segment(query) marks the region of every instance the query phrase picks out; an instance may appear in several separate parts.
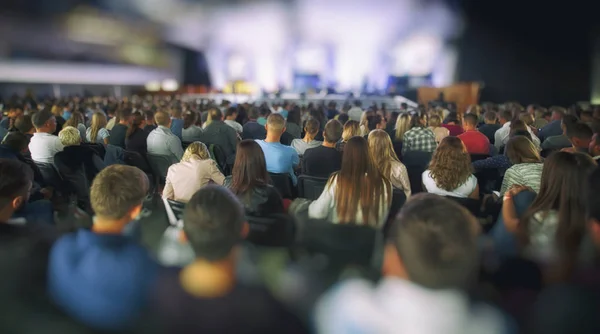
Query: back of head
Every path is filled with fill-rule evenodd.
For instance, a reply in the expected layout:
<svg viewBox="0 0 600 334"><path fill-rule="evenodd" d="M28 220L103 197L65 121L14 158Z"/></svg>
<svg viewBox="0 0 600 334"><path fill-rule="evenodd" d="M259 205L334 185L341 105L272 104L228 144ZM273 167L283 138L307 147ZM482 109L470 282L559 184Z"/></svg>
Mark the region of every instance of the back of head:
<svg viewBox="0 0 600 334"><path fill-rule="evenodd" d="M236 245L242 241L244 219L244 211L242 206L234 195L224 187L209 185L196 192L187 204L184 213L184 231L191 246L195 253L196 257L211 262L216 262L227 259Z"/></svg>
<svg viewBox="0 0 600 334"><path fill-rule="evenodd" d="M436 114L434 114L429 117L429 126L434 127L438 127L441 125L442 121L440 116Z"/></svg>
<svg viewBox="0 0 600 334"><path fill-rule="evenodd" d="M259 144L252 140L243 140L237 145L236 156L232 172L232 178L230 188L232 192L239 195L247 192L258 186L265 186L268 182L269 178L266 166L265 156Z"/></svg>
<svg viewBox="0 0 600 334"><path fill-rule="evenodd" d="M512 164L529 163L541 163L542 161L538 151L536 147L531 140L524 136L515 136L510 138L506 145L506 149L505 153L508 158Z"/></svg>
<svg viewBox="0 0 600 334"><path fill-rule="evenodd" d="M484 113L484 117L485 121L491 124L492 124L496 123L497 119L497 115L496 112L492 111L487 111Z"/></svg>
<svg viewBox="0 0 600 334"><path fill-rule="evenodd" d="M411 116L407 113L402 113L398 118L396 122L395 129L395 139L400 141L402 140L405 133L410 129L411 125Z"/></svg>
<svg viewBox="0 0 600 334"><path fill-rule="evenodd" d="M117 117L119 121L124 121L129 122L130 118L132 114L132 109L129 107L123 107L117 111Z"/></svg>
<svg viewBox="0 0 600 334"><path fill-rule="evenodd" d="M28 147L30 141L28 137L24 134L20 132L9 132L2 140L1 144L6 146L18 152L22 152L24 150Z"/></svg>
<svg viewBox="0 0 600 334"><path fill-rule="evenodd" d="M148 191L149 182L145 173L138 168L124 165L112 165L105 168L97 174L93 181L90 192L90 197L91 205L96 215L108 219L121 219L127 215L131 209L141 205Z"/></svg>
<svg viewBox="0 0 600 334"><path fill-rule="evenodd" d="M184 123L183 125L184 129L186 129L195 124L196 121L198 117L197 113L193 111L189 110L185 112L183 116Z"/></svg>
<svg viewBox="0 0 600 334"><path fill-rule="evenodd" d="M151 110L146 110L145 112L144 110L144 115L146 120L149 121L153 121L154 119L154 112Z"/></svg>
<svg viewBox="0 0 600 334"><path fill-rule="evenodd" d="M15 120L14 126L19 132L24 133L22 134L29 133L34 127L32 121L32 116L30 115L22 115Z"/></svg>
<svg viewBox="0 0 600 334"><path fill-rule="evenodd" d="M171 110L171 117L178 119L182 117L183 111L181 108L182 107L176 107Z"/></svg>
<svg viewBox="0 0 600 334"><path fill-rule="evenodd" d="M376 115L367 116L367 126L370 131L375 130L380 123L382 122L382 118L381 115Z"/></svg>
<svg viewBox="0 0 600 334"><path fill-rule="evenodd" d="M169 127L171 121L169 116L165 111L159 110L161 111L157 111L154 115L154 119L157 125L160 126Z"/></svg>
<svg viewBox="0 0 600 334"><path fill-rule="evenodd" d="M507 122L511 121L513 118L513 113L511 110L507 109L506 109L502 111L501 110L499 117L499 119L504 121Z"/></svg>
<svg viewBox="0 0 600 334"><path fill-rule="evenodd" d="M254 106L250 108L248 112L248 116L249 120L254 120L258 119L259 115L259 108Z"/></svg>
<svg viewBox="0 0 600 334"><path fill-rule="evenodd" d="M209 111L210 119L213 121L220 121L223 119L223 115L222 111L218 108L213 108Z"/></svg>
<svg viewBox="0 0 600 334"><path fill-rule="evenodd" d="M314 136L315 135L319 132L320 126L320 125L319 121L311 117L306 121L304 129L305 129L306 133Z"/></svg>
<svg viewBox="0 0 600 334"><path fill-rule="evenodd" d="M392 142L387 132L381 129L377 129L370 132L368 136L369 152L375 166L379 170L382 175L389 178L391 174L391 161L399 161L399 160L393 148Z"/></svg>
<svg viewBox="0 0 600 334"><path fill-rule="evenodd" d="M186 162L195 159L203 160L210 159L210 154L208 149L206 145L201 142L197 141L190 144L186 149L181 160L182 162Z"/></svg>
<svg viewBox="0 0 600 334"><path fill-rule="evenodd" d="M343 127L341 123L337 120L334 119L327 122L325 126L323 135L326 142L329 143L333 144L338 142L342 136L343 131Z"/></svg>
<svg viewBox="0 0 600 334"><path fill-rule="evenodd" d="M478 118L477 115L473 114L465 114L463 118L463 122L466 127L469 127L473 129L477 127L478 122Z"/></svg>
<svg viewBox="0 0 600 334"><path fill-rule="evenodd" d="M286 122L282 115L278 114L271 114L267 119L267 132L268 132L276 134L281 134L284 132L285 128Z"/></svg>
<svg viewBox="0 0 600 334"><path fill-rule="evenodd" d="M4 210L7 206L12 205L13 209L17 209L20 204L27 202L31 185L33 179L33 175L32 171L29 167L17 160L9 159L0 159L0 175L3 175L0 179L0 212ZM14 203L15 199L21 203ZM17 199L19 196L21 199Z"/></svg>
<svg viewBox="0 0 600 334"><path fill-rule="evenodd" d="M77 128L70 126L66 126L59 132L58 136L61 142L64 146L70 146L79 145L81 142L81 136L79 131Z"/></svg>
<svg viewBox="0 0 600 334"><path fill-rule="evenodd" d="M349 115L345 113L341 114L340 114L337 119L342 125L345 125L347 121L348 123L349 117Z"/></svg>
<svg viewBox="0 0 600 334"><path fill-rule="evenodd" d="M588 145L591 140L593 133L592 129L586 123L578 122L566 127L566 136L573 141L577 139L581 142L585 142L584 146ZM576 145L577 147L582 146L580 145Z"/></svg>
<svg viewBox="0 0 600 334"><path fill-rule="evenodd" d="M32 122L33 126L37 129L43 128L46 123L54 116L50 110L46 108L37 112L32 115Z"/></svg>
<svg viewBox="0 0 600 334"><path fill-rule="evenodd" d="M238 112L238 109L235 107L230 107L226 109L225 116L226 118L229 117L237 116Z"/></svg>
<svg viewBox="0 0 600 334"><path fill-rule="evenodd" d="M528 127L527 126L523 121L519 120L515 120L511 122L510 127L510 133L512 133L516 131L528 131Z"/></svg>
<svg viewBox="0 0 600 334"><path fill-rule="evenodd" d="M405 270L410 280L414 283L430 289L459 289L466 288L473 277L479 257L477 246L478 223L474 216L458 203L440 196L422 193L413 196L402 208L394 222L387 241L396 249Z"/></svg>
<svg viewBox="0 0 600 334"><path fill-rule="evenodd" d="M467 181L472 174L472 168L470 156L463 143L458 137L448 136L442 140L434 152L429 167L429 172L438 187L451 192Z"/></svg>
<svg viewBox="0 0 600 334"><path fill-rule="evenodd" d="M128 139L135 131L135 130L139 129L145 121L144 115L140 112L135 111L137 112L132 113L131 117L130 118L131 122L131 126L129 126L127 131L126 136Z"/></svg>
<svg viewBox="0 0 600 334"><path fill-rule="evenodd" d="M342 134L342 139L345 143L346 142L351 138L355 136L360 136L361 133L360 128L359 122L352 120L350 120L345 123Z"/></svg>
<svg viewBox="0 0 600 334"><path fill-rule="evenodd" d="M414 113L416 114L412 115L410 123L410 128L420 127L424 127L424 120L426 120L426 116L424 113L420 114L421 113Z"/></svg>

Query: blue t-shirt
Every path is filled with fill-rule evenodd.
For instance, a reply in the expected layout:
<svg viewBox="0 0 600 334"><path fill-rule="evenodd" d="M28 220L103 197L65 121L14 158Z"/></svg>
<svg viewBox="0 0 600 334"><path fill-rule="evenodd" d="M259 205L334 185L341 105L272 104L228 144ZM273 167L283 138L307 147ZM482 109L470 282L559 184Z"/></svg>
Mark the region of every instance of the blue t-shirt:
<svg viewBox="0 0 600 334"><path fill-rule="evenodd" d="M275 173L289 173L295 186L297 183L297 179L294 172L294 166L299 165L299 158L298 154L294 148L282 144L278 142L274 143L266 142L263 140L255 140L261 147L264 153L268 172Z"/></svg>
<svg viewBox="0 0 600 334"><path fill-rule="evenodd" d="M172 122L170 128L173 134L179 138L181 141L182 139L182 135L183 127L184 123L182 119L172 119Z"/></svg>

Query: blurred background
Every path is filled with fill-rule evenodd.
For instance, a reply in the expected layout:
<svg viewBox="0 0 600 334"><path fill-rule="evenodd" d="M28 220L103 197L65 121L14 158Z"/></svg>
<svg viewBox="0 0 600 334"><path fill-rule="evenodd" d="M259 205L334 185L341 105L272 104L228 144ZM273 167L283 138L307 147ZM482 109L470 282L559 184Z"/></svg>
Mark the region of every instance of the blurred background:
<svg viewBox="0 0 600 334"><path fill-rule="evenodd" d="M122 96L142 92L164 92L197 93L216 92L264 95L275 93L345 93L383 95L403 95L415 101L418 87L445 87L461 82L477 82L482 100L565 105L580 101L600 102L600 39L590 4L583 2L555 3L511 0L498 2L465 0L186 0L30 0L4 0L0 12L0 96L33 94L57 97L79 94Z"/></svg>

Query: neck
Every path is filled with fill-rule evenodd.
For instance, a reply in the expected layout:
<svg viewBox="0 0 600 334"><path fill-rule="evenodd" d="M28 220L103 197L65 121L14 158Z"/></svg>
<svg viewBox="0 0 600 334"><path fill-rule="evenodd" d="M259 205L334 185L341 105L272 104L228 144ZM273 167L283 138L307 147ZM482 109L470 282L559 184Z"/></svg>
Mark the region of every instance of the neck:
<svg viewBox="0 0 600 334"><path fill-rule="evenodd" d="M308 143L309 142L313 141L315 137L315 135L310 134L306 133L303 139L303 140Z"/></svg>
<svg viewBox="0 0 600 334"><path fill-rule="evenodd" d="M196 297L214 298L225 295L232 290L235 284L235 263L233 253L227 258L217 262L209 262L202 259L198 259L194 262L183 269L180 274L180 282L184 290Z"/></svg>
<svg viewBox="0 0 600 334"><path fill-rule="evenodd" d="M337 143L330 143L326 141L324 141L322 145L329 148L335 148L336 144Z"/></svg>
<svg viewBox="0 0 600 334"><path fill-rule="evenodd" d="M36 132L39 133L52 133L47 129L39 128L41 129L36 129Z"/></svg>
<svg viewBox="0 0 600 334"><path fill-rule="evenodd" d="M129 123L125 120L120 120L119 124L126 125Z"/></svg>
<svg viewBox="0 0 600 334"><path fill-rule="evenodd" d="M14 212L14 210L11 205L10 204L0 210L0 223L5 223L9 220L10 220Z"/></svg>
<svg viewBox="0 0 600 334"><path fill-rule="evenodd" d="M111 219L99 216L96 216L92 227L92 231L99 234L121 234L123 229L128 222L129 224L129 218L115 219Z"/></svg>
<svg viewBox="0 0 600 334"><path fill-rule="evenodd" d="M282 135L281 133L271 132L267 132L266 139L265 137L265 142L273 143L276 142L280 142L281 136Z"/></svg>

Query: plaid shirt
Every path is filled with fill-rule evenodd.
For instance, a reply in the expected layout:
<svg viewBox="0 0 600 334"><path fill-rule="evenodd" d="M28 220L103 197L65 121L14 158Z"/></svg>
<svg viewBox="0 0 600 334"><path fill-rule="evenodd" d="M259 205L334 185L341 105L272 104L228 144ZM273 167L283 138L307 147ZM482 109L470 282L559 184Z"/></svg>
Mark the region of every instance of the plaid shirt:
<svg viewBox="0 0 600 334"><path fill-rule="evenodd" d="M403 137L403 141L402 152L403 154L409 151L416 151L433 152L436 148L437 145L434 134L429 128L416 127L409 130L405 133Z"/></svg>

